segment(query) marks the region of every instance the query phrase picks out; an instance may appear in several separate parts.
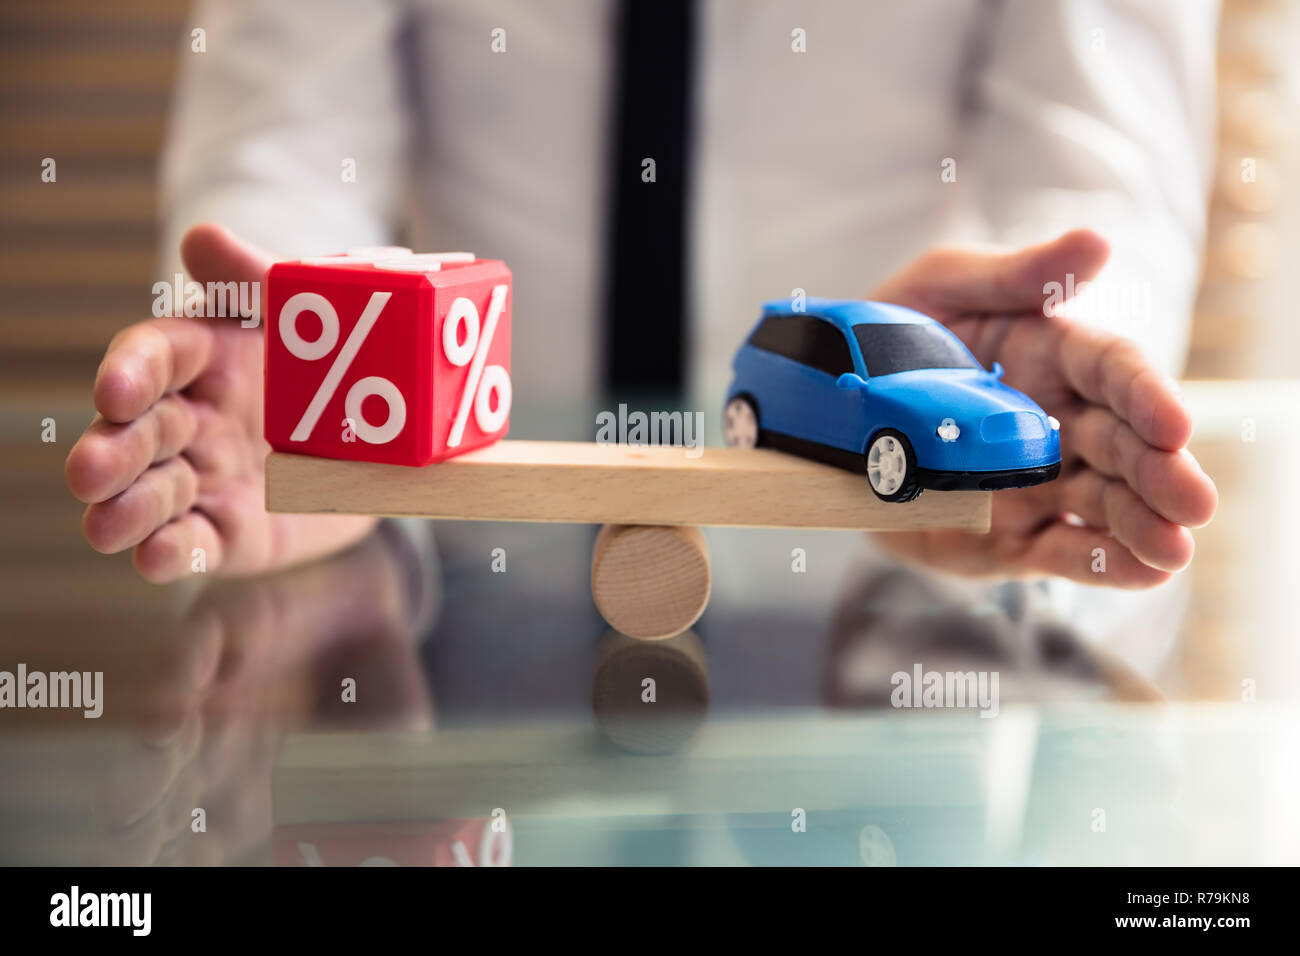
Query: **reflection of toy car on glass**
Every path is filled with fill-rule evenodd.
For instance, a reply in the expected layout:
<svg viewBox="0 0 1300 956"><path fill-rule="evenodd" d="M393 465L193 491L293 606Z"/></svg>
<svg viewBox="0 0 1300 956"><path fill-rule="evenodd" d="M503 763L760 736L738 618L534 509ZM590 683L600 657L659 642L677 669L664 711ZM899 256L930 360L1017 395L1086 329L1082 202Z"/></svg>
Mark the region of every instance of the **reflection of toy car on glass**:
<svg viewBox="0 0 1300 956"><path fill-rule="evenodd" d="M765 304L762 317L733 361L735 376L726 398L724 433L728 446L769 446L865 473L875 494L887 502L913 500L924 489L999 489L1030 486L1055 479L1060 469L1059 423L1027 396L1001 383L1002 366L986 372L957 337L936 321L910 309L881 303L809 298L801 311L785 299Z"/></svg>

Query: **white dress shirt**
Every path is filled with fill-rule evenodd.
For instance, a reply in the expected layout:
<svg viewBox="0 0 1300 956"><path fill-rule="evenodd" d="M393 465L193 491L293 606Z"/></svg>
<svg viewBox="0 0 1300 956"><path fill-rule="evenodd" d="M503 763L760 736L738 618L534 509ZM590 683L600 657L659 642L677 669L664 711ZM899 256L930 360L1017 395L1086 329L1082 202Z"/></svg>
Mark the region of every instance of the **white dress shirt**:
<svg viewBox="0 0 1300 956"><path fill-rule="evenodd" d="M912 0L899 2L702 0L700 14L691 223L694 306L690 379L708 414L720 402L733 353L764 300L788 295L865 296L880 279L932 244L955 241L1032 242L1081 224L1095 226L1112 240L1116 254L1104 277L1123 292L1106 313L1089 316L1137 339L1164 368L1180 366L1198 272L1212 159L1214 56L1217 3L1186 0ZM206 52L186 52L162 171L167 249L194 221L217 219L280 255L319 254L402 240L421 250L463 249L506 260L515 273L514 386L519 400L586 397L599 387L613 5L602 0L353 0L221 0L197 4L192 23L206 31Z"/></svg>
<svg viewBox="0 0 1300 956"><path fill-rule="evenodd" d="M961 241L1028 244L1078 226L1094 226L1111 240L1114 253L1085 316L1133 338L1167 371L1181 368L1198 275L1212 165L1217 4L1214 0L838 0L701 0L698 35L690 273L694 299L690 357L691 406L709 415L706 439L715 443L731 357L765 300L793 294L864 297L881 279L933 244ZM191 23L206 30L206 52L191 52L188 36L162 172L166 250L191 223L215 219L283 257L403 241L419 250L467 250L507 261L515 276L512 373L516 408L588 399L599 391L614 5L604 0L207 0L198 4ZM719 601L729 578L755 573L749 538L740 532L713 536ZM846 567L861 537L807 532L770 539L777 551L819 542L821 567ZM551 421L522 437L593 437L594 421ZM807 582L831 600L841 575Z"/></svg>

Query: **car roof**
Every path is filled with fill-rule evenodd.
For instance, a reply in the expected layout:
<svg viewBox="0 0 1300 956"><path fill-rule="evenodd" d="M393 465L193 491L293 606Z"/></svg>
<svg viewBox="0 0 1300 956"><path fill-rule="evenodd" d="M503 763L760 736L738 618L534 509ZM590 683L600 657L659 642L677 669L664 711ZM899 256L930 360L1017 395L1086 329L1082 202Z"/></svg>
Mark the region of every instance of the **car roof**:
<svg viewBox="0 0 1300 956"><path fill-rule="evenodd" d="M801 311L813 316L823 318L845 331L859 324L936 324L935 320L917 311L893 304L860 300L807 297L804 301L802 310L797 309L795 300L788 298L769 301L763 304L763 316Z"/></svg>

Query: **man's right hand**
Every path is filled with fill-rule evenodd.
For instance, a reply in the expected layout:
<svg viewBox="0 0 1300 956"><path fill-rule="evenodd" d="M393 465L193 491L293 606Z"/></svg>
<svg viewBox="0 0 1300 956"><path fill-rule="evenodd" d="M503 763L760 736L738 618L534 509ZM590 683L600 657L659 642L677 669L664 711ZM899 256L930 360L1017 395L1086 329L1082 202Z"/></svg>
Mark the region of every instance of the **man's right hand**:
<svg viewBox="0 0 1300 956"><path fill-rule="evenodd" d="M94 401L98 414L68 455L66 477L74 496L87 504L82 526L90 545L107 554L133 548L135 567L151 582L171 581L191 572L197 547L203 549L206 572L251 574L283 567L337 550L363 537L375 525L375 518L267 514L264 496L264 460L269 448L263 438L263 329L243 329L238 318L206 319L165 317L130 326L113 338L95 378ZM216 225L199 225L188 231L180 247L187 270L196 282L261 282L272 258Z"/></svg>

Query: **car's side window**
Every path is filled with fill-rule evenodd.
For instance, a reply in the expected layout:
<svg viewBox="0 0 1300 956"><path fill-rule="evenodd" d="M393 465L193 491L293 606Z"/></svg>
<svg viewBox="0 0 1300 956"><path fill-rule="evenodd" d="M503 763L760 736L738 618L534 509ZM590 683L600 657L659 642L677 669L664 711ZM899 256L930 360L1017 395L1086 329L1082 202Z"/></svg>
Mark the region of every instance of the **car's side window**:
<svg viewBox="0 0 1300 956"><path fill-rule="evenodd" d="M801 314L772 315L762 322L750 338L751 345L792 359L833 376L854 371L853 361L843 333L830 323L817 317Z"/></svg>

